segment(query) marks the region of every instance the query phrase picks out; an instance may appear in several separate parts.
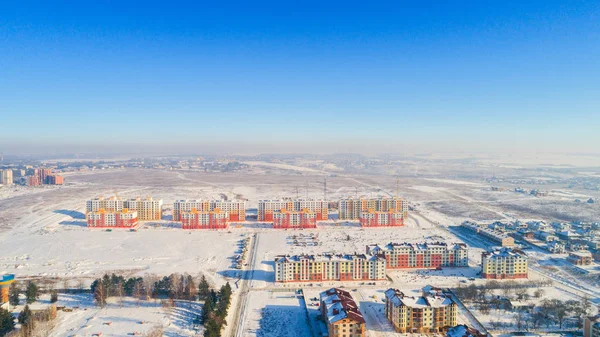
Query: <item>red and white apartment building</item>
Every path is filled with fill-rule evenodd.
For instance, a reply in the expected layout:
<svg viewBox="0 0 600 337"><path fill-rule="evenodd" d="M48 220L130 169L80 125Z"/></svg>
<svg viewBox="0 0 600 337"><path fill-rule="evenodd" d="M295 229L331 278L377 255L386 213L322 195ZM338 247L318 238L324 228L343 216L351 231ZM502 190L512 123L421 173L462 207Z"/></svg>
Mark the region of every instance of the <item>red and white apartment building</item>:
<svg viewBox="0 0 600 337"><path fill-rule="evenodd" d="M278 229L298 229L300 228L305 229L312 228L316 228L317 217L316 213L306 209L299 211L287 211L286 209L282 209L273 213L273 228Z"/></svg>
<svg viewBox="0 0 600 337"><path fill-rule="evenodd" d="M138 224L138 213L134 210L123 209L119 211L107 211L103 209L96 211L88 212L86 216L88 228L135 228Z"/></svg>
<svg viewBox="0 0 600 337"><path fill-rule="evenodd" d="M369 211L361 213L359 219L361 227L387 227L404 226L404 213L391 210L387 211L381 211L369 210Z"/></svg>
<svg viewBox="0 0 600 337"><path fill-rule="evenodd" d="M468 248L466 244L462 243L456 243L448 244L444 242L436 242L434 243L390 243L384 246L374 245L367 246L367 254L374 255L380 254L385 257L388 269L409 269L430 268L453 267L468 267Z"/></svg>
<svg viewBox="0 0 600 337"><path fill-rule="evenodd" d="M221 210L217 208L212 211L199 211L195 209L181 213L182 228L187 230L190 229L227 229L229 221L229 216L228 212L221 211Z"/></svg>

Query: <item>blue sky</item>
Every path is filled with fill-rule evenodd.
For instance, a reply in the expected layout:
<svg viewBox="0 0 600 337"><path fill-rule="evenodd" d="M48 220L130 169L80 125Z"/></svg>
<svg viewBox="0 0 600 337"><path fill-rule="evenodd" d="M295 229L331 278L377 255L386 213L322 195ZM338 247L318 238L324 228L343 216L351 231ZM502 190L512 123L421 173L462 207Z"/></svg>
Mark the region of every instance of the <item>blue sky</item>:
<svg viewBox="0 0 600 337"><path fill-rule="evenodd" d="M0 148L9 148L5 152L26 152L36 148L81 150L85 147L115 149L119 145L160 144L162 149L189 147L211 149L222 143L225 150L286 151L310 151L325 143L331 151L368 151L382 142L384 151L413 149L483 151L598 151L600 119L600 5L598 1L546 1L513 1L424 1L379 3L355 2L230 2L218 5L189 2L88 1L84 2L17 2L0 5Z"/></svg>

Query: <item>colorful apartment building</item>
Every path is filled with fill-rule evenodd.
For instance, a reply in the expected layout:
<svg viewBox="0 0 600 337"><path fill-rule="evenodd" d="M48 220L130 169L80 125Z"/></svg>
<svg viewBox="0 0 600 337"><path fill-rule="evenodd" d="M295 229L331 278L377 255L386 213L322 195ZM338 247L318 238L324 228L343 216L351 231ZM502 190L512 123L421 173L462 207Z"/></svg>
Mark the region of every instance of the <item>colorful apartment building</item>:
<svg viewBox="0 0 600 337"><path fill-rule="evenodd" d="M64 179L61 175L51 174L53 175L48 175L46 178L47 184L52 185L63 185L64 183Z"/></svg>
<svg viewBox="0 0 600 337"><path fill-rule="evenodd" d="M482 278L487 279L509 279L528 278L528 259L525 253L520 250L503 247L501 248L482 253Z"/></svg>
<svg viewBox="0 0 600 337"><path fill-rule="evenodd" d="M182 229L224 229L228 228L229 218L229 213L216 208L212 211L200 211L196 209L192 209L191 211L185 211L180 213L180 220L182 223Z"/></svg>
<svg viewBox="0 0 600 337"><path fill-rule="evenodd" d="M317 221L327 220L328 218L329 207L328 202L324 200L304 199L285 199L283 200L259 200L258 209L258 221L272 222L274 213L283 209L290 211L299 212L303 210L308 210L315 213Z"/></svg>
<svg viewBox="0 0 600 337"><path fill-rule="evenodd" d="M393 197L395 198L361 198L357 199L349 198L340 200L339 205L339 220L359 220L361 216L361 213L366 213L371 211L378 212L400 212L404 214L403 220L408 216L408 203L402 198Z"/></svg>
<svg viewBox="0 0 600 337"><path fill-rule="evenodd" d="M356 303L353 299L349 292L338 288L332 288L328 290L320 293L320 308L322 320L326 324L328 331L328 336L333 337L363 337L365 333L365 320Z"/></svg>
<svg viewBox="0 0 600 337"><path fill-rule="evenodd" d="M419 296L410 296L405 294L399 290L390 288L385 293L385 315L397 332L404 333L437 333L444 332L453 327L457 324L457 305L451 297L438 290L425 291Z"/></svg>
<svg viewBox="0 0 600 337"><path fill-rule="evenodd" d="M26 182L27 186L35 187L39 186L43 185L42 184L39 179L39 177L34 175L35 176L27 176L26 178Z"/></svg>
<svg viewBox="0 0 600 337"><path fill-rule="evenodd" d="M246 221L246 205L245 201L237 200L176 200L173 205L173 221L181 221L181 214L195 209L200 212L211 212L217 209L228 214L228 222L241 222Z"/></svg>
<svg viewBox="0 0 600 337"><path fill-rule="evenodd" d="M386 261L384 257L380 255L351 254L323 254L321 255L309 255L279 256L275 258L275 278L276 282L309 282L332 281L349 281L382 280L386 280Z"/></svg>
<svg viewBox="0 0 600 337"><path fill-rule="evenodd" d="M86 201L86 213L102 210L109 212L118 212L127 209L131 211L137 211L138 219L142 221L155 220L160 220L162 217L162 206L163 202L159 199L155 199L151 197L147 198L135 198L123 200L117 197L106 198L100 197Z"/></svg>
<svg viewBox="0 0 600 337"><path fill-rule="evenodd" d="M14 275L12 274L4 274L0 280L0 303L2 304L8 302L9 302L9 290L10 286L14 281Z"/></svg>
<svg viewBox="0 0 600 337"><path fill-rule="evenodd" d="M273 228L278 229L303 229L316 228L317 218L316 213L306 209L299 211L287 211L286 209L282 209L273 213Z"/></svg>
<svg viewBox="0 0 600 337"><path fill-rule="evenodd" d="M448 244L444 242L435 242L431 243L390 243L384 246L374 245L368 245L366 252L370 255L383 255L387 263L387 269L409 269L430 268L453 267L468 267L468 248L466 244L462 243L456 243Z"/></svg>
<svg viewBox="0 0 600 337"><path fill-rule="evenodd" d="M404 226L404 212L392 210L384 211L376 211L371 209L369 211L360 213L359 220L362 227L387 227Z"/></svg>
<svg viewBox="0 0 600 337"><path fill-rule="evenodd" d="M135 228L138 224L138 213L134 210L129 210L125 208L119 211L107 211L103 209L96 211L88 212L86 216L88 228Z"/></svg>

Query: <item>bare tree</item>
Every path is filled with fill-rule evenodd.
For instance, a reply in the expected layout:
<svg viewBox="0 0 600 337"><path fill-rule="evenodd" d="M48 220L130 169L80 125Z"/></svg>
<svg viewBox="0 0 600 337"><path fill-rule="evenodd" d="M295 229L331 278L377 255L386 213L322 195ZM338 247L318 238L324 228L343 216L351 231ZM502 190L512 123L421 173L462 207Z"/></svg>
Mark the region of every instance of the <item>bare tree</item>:
<svg viewBox="0 0 600 337"><path fill-rule="evenodd" d="M143 290L144 292L143 285L142 281L137 281L134 285L133 291L133 295L136 299L138 307L139 307L140 303L141 296L143 295Z"/></svg>

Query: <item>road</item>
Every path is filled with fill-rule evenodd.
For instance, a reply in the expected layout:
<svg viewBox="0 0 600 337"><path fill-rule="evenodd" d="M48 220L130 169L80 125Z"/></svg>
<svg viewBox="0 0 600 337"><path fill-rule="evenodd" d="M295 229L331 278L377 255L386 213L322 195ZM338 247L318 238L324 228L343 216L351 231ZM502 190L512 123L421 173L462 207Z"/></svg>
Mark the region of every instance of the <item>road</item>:
<svg viewBox="0 0 600 337"><path fill-rule="evenodd" d="M254 273L255 269L256 253L260 236L260 233L255 233L249 253L250 259L247 267L242 270L242 275L239 287L239 293L233 314L232 327L236 327L234 331L232 328L230 336L235 337L240 337L244 335L244 329L246 310L249 292L249 285L251 289L254 282Z"/></svg>

